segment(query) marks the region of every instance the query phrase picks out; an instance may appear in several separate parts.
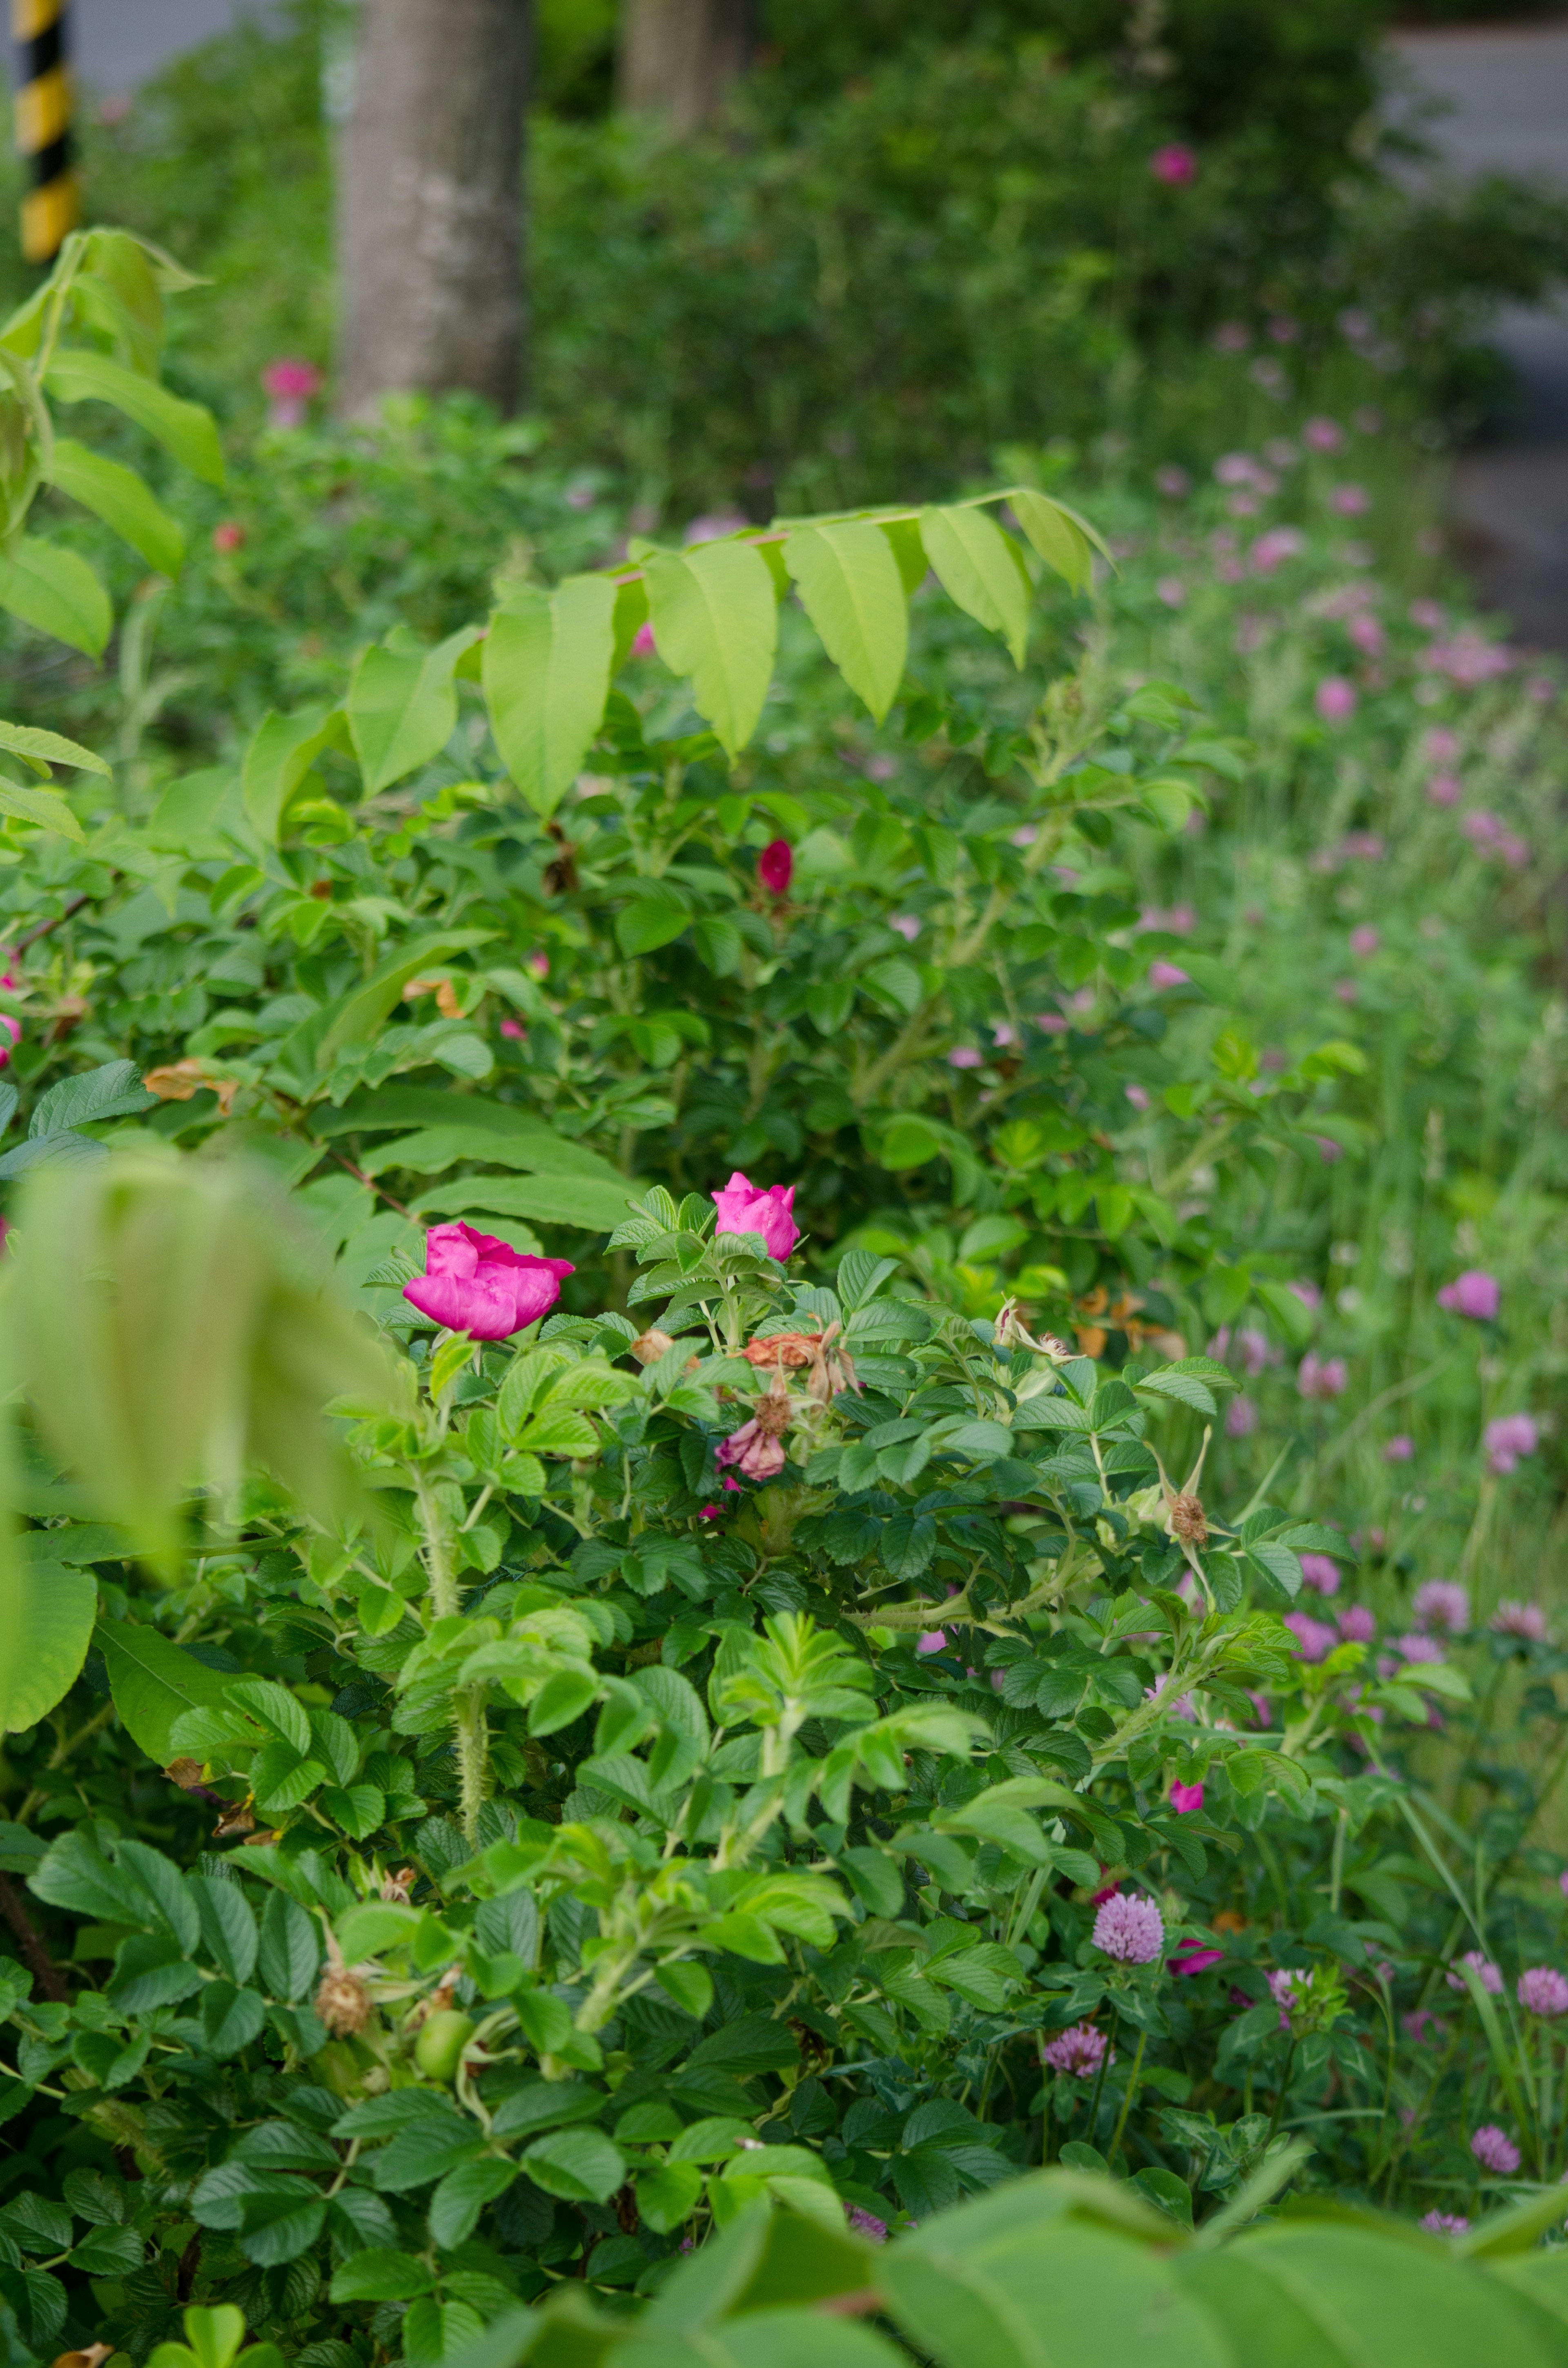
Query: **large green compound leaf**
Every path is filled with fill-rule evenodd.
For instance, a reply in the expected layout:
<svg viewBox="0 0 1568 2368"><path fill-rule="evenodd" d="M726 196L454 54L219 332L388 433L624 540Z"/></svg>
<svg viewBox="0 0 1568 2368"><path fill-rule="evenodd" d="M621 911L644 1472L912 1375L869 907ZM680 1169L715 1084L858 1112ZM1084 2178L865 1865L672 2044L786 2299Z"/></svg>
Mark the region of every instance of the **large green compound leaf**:
<svg viewBox="0 0 1568 2368"><path fill-rule="evenodd" d="M97 1583L89 1573L49 1562L36 1566L28 1559L23 1540L13 1533L0 1550L0 1731L15 1734L34 1726L62 1698L82 1670L98 1607Z"/></svg>
<svg viewBox="0 0 1568 2368"><path fill-rule="evenodd" d="M54 484L69 496L97 517L158 571L172 577L179 574L185 553L185 533L177 521L160 505L136 472L68 438L58 438L53 444L52 476Z"/></svg>
<svg viewBox="0 0 1568 2368"><path fill-rule="evenodd" d="M110 404L160 441L181 464L203 481L221 486L224 481L224 468L215 422L205 406L178 398L155 381L90 348L58 350L44 375L48 393L57 400L69 403L95 398Z"/></svg>
<svg viewBox="0 0 1568 2368"><path fill-rule="evenodd" d="M512 779L538 814L549 817L577 775L602 720L610 678L618 587L608 576L582 575L566 578L551 596L526 586L512 594L493 618L482 655L482 677L496 746Z"/></svg>
<svg viewBox="0 0 1568 2368"><path fill-rule="evenodd" d="M112 611L108 595L94 570L75 552L61 549L34 537L24 536L0 563L0 606L29 625L96 658L103 654L112 625Z"/></svg>
<svg viewBox="0 0 1568 2368"><path fill-rule="evenodd" d="M170 1731L180 1715L196 1708L218 1708L224 1702L233 1678L210 1668L154 1628L107 1621L99 1622L95 1640L105 1656L115 1707L124 1726L142 1750L160 1766L166 1766L175 1755Z"/></svg>
<svg viewBox="0 0 1568 2368"><path fill-rule="evenodd" d="M983 508L958 507L928 507L921 512L920 531L926 554L942 586L955 604L988 630L1005 637L1017 667L1022 669L1027 642L1031 587L1017 546Z"/></svg>
<svg viewBox="0 0 1568 2368"><path fill-rule="evenodd" d="M659 655L674 673L691 677L693 701L733 759L749 740L757 723L770 682L777 643L777 596L772 573L756 545L744 541L715 541L677 554L649 550L642 558L652 623Z"/></svg>
<svg viewBox="0 0 1568 2368"><path fill-rule="evenodd" d="M902 682L907 649L907 602L903 576L889 537L879 526L861 519L797 529L784 544L783 559L808 616L834 663L879 723L884 718Z"/></svg>
<svg viewBox="0 0 1568 2368"><path fill-rule="evenodd" d="M386 643L365 650L355 667L346 705L349 731L369 796L373 796L436 758L457 724L457 698L452 672L461 655L479 637L479 628L463 627L432 649L425 649L405 628L394 628Z"/></svg>

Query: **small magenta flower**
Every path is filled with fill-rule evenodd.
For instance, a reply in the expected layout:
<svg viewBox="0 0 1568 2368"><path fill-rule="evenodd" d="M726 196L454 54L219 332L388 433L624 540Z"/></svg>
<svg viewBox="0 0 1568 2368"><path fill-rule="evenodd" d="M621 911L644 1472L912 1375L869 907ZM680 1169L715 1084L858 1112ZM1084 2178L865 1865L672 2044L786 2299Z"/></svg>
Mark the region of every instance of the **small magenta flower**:
<svg viewBox="0 0 1568 2368"><path fill-rule="evenodd" d="M801 1235L791 1214L796 1187L775 1186L765 1190L752 1184L741 1171L733 1171L727 1186L712 1196L717 1212L716 1232L719 1235L760 1235L769 1256L779 1262L786 1261Z"/></svg>
<svg viewBox="0 0 1568 2368"><path fill-rule="evenodd" d="M1321 718L1331 723L1343 723L1354 714L1358 704L1358 694L1354 685L1343 677L1330 676L1319 682L1314 697L1314 704Z"/></svg>
<svg viewBox="0 0 1568 2368"><path fill-rule="evenodd" d="M221 521L213 529L211 539L214 549L221 554L227 555L243 546L246 539L246 529L240 522L232 519Z"/></svg>
<svg viewBox="0 0 1568 2368"><path fill-rule="evenodd" d="M1173 576L1164 576L1158 580L1155 586L1156 596L1164 605L1174 610L1178 609L1185 605L1187 596L1187 586L1181 578Z"/></svg>
<svg viewBox="0 0 1568 2368"><path fill-rule="evenodd" d="M1462 791L1462 785L1460 778L1449 772L1438 772L1431 776L1426 784L1426 794L1428 803L1440 808L1450 808L1458 803Z"/></svg>
<svg viewBox="0 0 1568 2368"><path fill-rule="evenodd" d="M1130 1084L1124 1088L1125 1098L1133 1109L1141 1112L1147 1111L1151 1106L1151 1098L1146 1088L1138 1084Z"/></svg>
<svg viewBox="0 0 1568 2368"><path fill-rule="evenodd" d="M1159 1958L1164 1948L1165 1930L1160 1911L1153 1901L1142 1896L1119 1892L1104 1903L1097 1914L1093 1932L1094 1944L1109 1957L1131 1964L1152 1964Z"/></svg>
<svg viewBox="0 0 1568 2368"><path fill-rule="evenodd" d="M1466 2215L1451 2214L1434 2209L1426 2214L1417 2225L1432 2233L1451 2236L1460 2235L1468 2231L1471 2224Z"/></svg>
<svg viewBox="0 0 1568 2368"><path fill-rule="evenodd" d="M1359 957L1368 958L1378 951L1381 942L1380 932L1370 925L1360 925L1352 931L1349 941L1353 953Z"/></svg>
<svg viewBox="0 0 1568 2368"><path fill-rule="evenodd" d="M1303 1357L1298 1371L1297 1383L1300 1395L1307 1399L1331 1400L1342 1395L1347 1386L1347 1369L1345 1360L1336 1358L1321 1360L1312 1351Z"/></svg>
<svg viewBox="0 0 1568 2368"><path fill-rule="evenodd" d="M572 1263L520 1253L502 1240L483 1235L461 1222L433 1226L426 1236L426 1272L406 1283L402 1295L419 1311L452 1331L467 1333L475 1339L493 1340L506 1338L547 1313L558 1299L561 1281L575 1271Z"/></svg>
<svg viewBox="0 0 1568 2368"><path fill-rule="evenodd" d="M1157 959L1151 964L1148 975L1151 985L1160 991L1189 982L1189 974L1179 967L1162 959Z"/></svg>
<svg viewBox="0 0 1568 2368"><path fill-rule="evenodd" d="M1339 1641L1335 1628L1304 1612L1293 1611L1284 1614L1284 1623L1297 1638L1297 1650L1301 1657L1312 1664L1323 1660Z"/></svg>
<svg viewBox="0 0 1568 2368"><path fill-rule="evenodd" d="M949 1064L959 1070L968 1070L980 1067L983 1062L983 1055L977 1048L964 1045L952 1047L948 1055Z"/></svg>
<svg viewBox="0 0 1568 2368"><path fill-rule="evenodd" d="M1105 2055L1107 2043L1105 2035L1087 2021L1081 2021L1045 2044L1042 2053L1045 2061L1055 2072L1081 2079L1088 2079L1097 2073Z"/></svg>
<svg viewBox="0 0 1568 2368"><path fill-rule="evenodd" d="M1546 1642L1548 1635L1546 1615L1540 1606L1509 1599L1499 1602L1487 1625L1496 1634L1515 1636L1528 1642Z"/></svg>
<svg viewBox="0 0 1568 2368"><path fill-rule="evenodd" d="M1455 1281L1439 1289L1437 1294L1437 1304L1445 1309L1476 1321L1496 1321L1500 1308L1500 1284L1494 1277L1485 1271L1471 1269L1460 1273Z"/></svg>
<svg viewBox="0 0 1568 2368"><path fill-rule="evenodd" d="M1189 1785L1173 1782L1170 1788L1169 1798L1174 1809L1179 1816L1199 1810L1203 1807L1204 1787L1201 1782Z"/></svg>
<svg viewBox="0 0 1568 2368"><path fill-rule="evenodd" d="M1223 1951L1205 1944L1195 1939L1188 1939L1178 1943L1175 1952L1166 1962L1168 1971L1176 1975L1191 1975L1199 1974L1223 1961Z"/></svg>
<svg viewBox="0 0 1568 2368"><path fill-rule="evenodd" d="M1195 151L1185 143L1174 142L1160 147L1150 159L1150 171L1156 179L1169 187L1187 187L1197 178L1199 161Z"/></svg>
<svg viewBox="0 0 1568 2368"><path fill-rule="evenodd" d="M1322 1292L1316 1284L1307 1280L1293 1280L1288 1283L1287 1287L1311 1313L1316 1313L1322 1305Z"/></svg>
<svg viewBox="0 0 1568 2368"><path fill-rule="evenodd" d="M294 358L280 358L262 371L262 385L269 399L269 424L276 428L295 428L304 422L308 402L318 393L323 383L322 373L312 362Z"/></svg>
<svg viewBox="0 0 1568 2368"><path fill-rule="evenodd" d="M1517 1993L1519 2004L1528 2011L1543 2019L1557 2018L1568 2012L1568 1981L1560 1971L1548 1967L1536 1967L1523 1970L1518 1981Z"/></svg>
<svg viewBox="0 0 1568 2368"><path fill-rule="evenodd" d="M1253 1401L1243 1395L1236 1395L1231 1399L1224 1419L1224 1430L1228 1438L1239 1440L1252 1435L1257 1429L1260 1419L1258 1408Z"/></svg>
<svg viewBox="0 0 1568 2368"><path fill-rule="evenodd" d="M1192 491L1192 481L1187 470L1171 463L1155 471L1153 482L1158 492L1167 499L1177 500L1186 498Z"/></svg>
<svg viewBox="0 0 1568 2368"><path fill-rule="evenodd" d="M1483 2168L1499 2176L1511 2177L1518 2170L1521 2158L1519 2149L1499 2126L1484 2123L1472 2134L1470 2149Z"/></svg>
<svg viewBox="0 0 1568 2368"><path fill-rule="evenodd" d="M1376 1635L1376 1622L1374 1616L1369 1608L1361 1605L1352 1605L1345 1608L1338 1615L1338 1625L1341 1637L1347 1642L1370 1643Z"/></svg>
<svg viewBox="0 0 1568 2368"><path fill-rule="evenodd" d="M1303 1976L1293 1969L1277 1969L1267 1973L1267 1979L1270 1993L1279 2010L1279 2029L1289 2031L1290 2024L1290 2012L1298 1988L1303 1986Z"/></svg>
<svg viewBox="0 0 1568 2368"><path fill-rule="evenodd" d="M651 621L645 620L639 626L631 644L631 655L637 657L653 656L656 655L656 643Z"/></svg>
<svg viewBox="0 0 1568 2368"><path fill-rule="evenodd" d="M1397 1434L1391 1438L1383 1446L1382 1456L1384 1461L1392 1463L1408 1462L1414 1459L1415 1451L1414 1440L1405 1434Z"/></svg>
<svg viewBox="0 0 1568 2368"><path fill-rule="evenodd" d="M756 873L762 884L772 895L782 896L788 894L792 878L794 860L790 842L782 838L775 838L763 848L757 858Z"/></svg>
<svg viewBox="0 0 1568 2368"><path fill-rule="evenodd" d="M845 2207L847 2226L856 2233L875 2243L885 2242L887 2236L887 2226L885 2223L858 2206L850 2204Z"/></svg>
<svg viewBox="0 0 1568 2368"><path fill-rule="evenodd" d="M915 1648L917 1655L926 1656L940 1652L946 1648L948 1642L946 1631L940 1629L931 1632L923 1632L918 1636Z"/></svg>
<svg viewBox="0 0 1568 2368"><path fill-rule="evenodd" d="M1357 484L1346 484L1335 488L1330 497L1332 508L1340 516L1352 517L1365 514L1370 507L1370 497L1366 489Z"/></svg>
<svg viewBox="0 0 1568 2368"><path fill-rule="evenodd" d="M1341 1575L1337 1565L1332 1558L1320 1554L1306 1552L1300 1555L1303 1584L1324 1598L1337 1594L1341 1582Z"/></svg>
<svg viewBox="0 0 1568 2368"><path fill-rule="evenodd" d="M916 916L905 915L895 915L889 918L889 927L903 938L908 943L914 943L920 934L922 924Z"/></svg>
<svg viewBox="0 0 1568 2368"><path fill-rule="evenodd" d="M1504 1985L1500 1969L1479 1951L1472 1950L1464 1953L1458 1962L1459 1965L1470 1967L1476 1976L1483 1989L1493 1996L1501 1994ZM1461 1972L1451 1968L1446 1975L1447 1986L1461 1994L1469 1987Z"/></svg>
<svg viewBox="0 0 1568 2368"><path fill-rule="evenodd" d="M527 1040L527 1028L515 1018L508 1016L503 1018L499 1023L499 1032L504 1039L516 1042Z"/></svg>
<svg viewBox="0 0 1568 2368"><path fill-rule="evenodd" d="M1350 620L1346 628L1349 638L1364 655L1375 657L1381 655L1386 644L1386 633L1381 621L1373 615L1363 613L1356 616Z"/></svg>
<svg viewBox="0 0 1568 2368"><path fill-rule="evenodd" d="M715 1463L720 1467L733 1466L751 1479L761 1482L774 1478L783 1470L788 1457L782 1436L756 1416L722 1441L715 1452ZM766 1397L761 1403L766 1406L770 1402Z"/></svg>
<svg viewBox="0 0 1568 2368"><path fill-rule="evenodd" d="M1439 726L1429 729L1425 736L1425 753L1432 762L1442 765L1451 764L1460 757L1462 744L1459 734L1449 728ZM1428 630L1440 630L1445 622L1444 611L1431 603L1414 604L1411 610L1412 621ZM1417 605L1424 613L1415 614Z"/></svg>
<svg viewBox="0 0 1568 2368"><path fill-rule="evenodd" d="M1344 430L1337 422L1325 416L1319 416L1309 419L1302 429L1302 441L1313 451L1325 454L1335 453L1342 449L1346 440Z"/></svg>
<svg viewBox="0 0 1568 2368"><path fill-rule="evenodd" d="M1533 1454L1539 1443L1539 1429L1534 1419L1527 1414L1519 1413L1497 1418L1486 1426L1483 1438L1490 1469L1495 1474L1504 1475L1516 1469L1519 1457Z"/></svg>

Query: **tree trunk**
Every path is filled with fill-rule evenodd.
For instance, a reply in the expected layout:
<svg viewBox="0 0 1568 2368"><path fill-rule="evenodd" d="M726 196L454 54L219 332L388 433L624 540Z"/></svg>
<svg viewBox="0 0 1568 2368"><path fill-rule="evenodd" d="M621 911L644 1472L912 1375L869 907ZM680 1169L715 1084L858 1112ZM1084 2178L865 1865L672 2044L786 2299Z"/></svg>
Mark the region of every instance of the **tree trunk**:
<svg viewBox="0 0 1568 2368"><path fill-rule="evenodd" d="M754 35L754 0L624 0L618 75L619 103L629 111L659 116L677 136L689 133L714 116L750 62Z"/></svg>
<svg viewBox="0 0 1568 2368"><path fill-rule="evenodd" d="M371 415L392 392L466 390L483 395L506 414L517 406L522 373L523 324L521 165L530 50L530 0L362 0L352 100L341 143L338 211L340 297L339 406L349 416Z"/></svg>

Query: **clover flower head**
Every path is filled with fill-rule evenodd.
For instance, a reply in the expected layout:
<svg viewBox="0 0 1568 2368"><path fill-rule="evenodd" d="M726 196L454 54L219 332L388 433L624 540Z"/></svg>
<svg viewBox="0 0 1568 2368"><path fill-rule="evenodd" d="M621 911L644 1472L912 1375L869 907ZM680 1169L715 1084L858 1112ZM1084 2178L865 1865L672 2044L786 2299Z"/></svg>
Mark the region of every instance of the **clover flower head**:
<svg viewBox="0 0 1568 2368"><path fill-rule="evenodd" d="M1433 1578L1418 1588L1413 1600L1413 1608L1417 1624L1423 1629L1438 1630L1450 1635L1463 1634L1471 1626L1471 1608L1467 1589L1458 1582Z"/></svg>
<svg viewBox="0 0 1568 2368"><path fill-rule="evenodd" d="M1464 1953L1458 1962L1460 1965L1468 1966L1474 1972L1483 1989L1493 1995L1501 1994L1504 1986L1501 1970L1480 1952L1472 1950ZM1462 1973L1451 1968L1446 1975L1447 1985L1452 1989L1462 1992L1468 1987Z"/></svg>
<svg viewBox="0 0 1568 2368"><path fill-rule="evenodd" d="M1471 2139L1471 2151L1483 2168L1501 2176L1512 2176L1518 2170L1521 2158L1518 2146L1495 2124L1483 2124L1476 2129Z"/></svg>
<svg viewBox="0 0 1568 2368"><path fill-rule="evenodd" d="M1505 1600L1498 1604L1487 1625L1496 1634L1516 1636L1529 1642L1546 1642L1548 1634L1546 1615L1540 1606L1513 1600Z"/></svg>
<svg viewBox="0 0 1568 2368"><path fill-rule="evenodd" d="M1097 2073L1106 2052L1106 2036L1087 2021L1081 2021L1047 2043L1042 2052L1046 2063L1056 2072L1082 2079L1090 2078Z"/></svg>
<svg viewBox="0 0 1568 2368"><path fill-rule="evenodd" d="M1560 1971L1550 1967L1527 1968L1519 1976L1517 1993L1519 2004L1528 2011L1544 2019L1559 2017L1568 2012L1568 1981Z"/></svg>
<svg viewBox="0 0 1568 2368"><path fill-rule="evenodd" d="M1159 1909L1153 1901L1140 1895L1119 1892L1104 1902L1096 1917L1093 1933L1094 1944L1113 1959L1131 1964L1151 1964L1159 1958L1164 1946L1165 1928Z"/></svg>

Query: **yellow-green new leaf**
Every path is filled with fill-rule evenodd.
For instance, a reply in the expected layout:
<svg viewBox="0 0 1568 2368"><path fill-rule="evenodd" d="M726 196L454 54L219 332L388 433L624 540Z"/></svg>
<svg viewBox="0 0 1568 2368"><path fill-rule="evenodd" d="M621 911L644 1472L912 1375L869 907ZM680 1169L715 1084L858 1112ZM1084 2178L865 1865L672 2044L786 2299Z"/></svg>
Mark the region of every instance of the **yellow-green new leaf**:
<svg viewBox="0 0 1568 2368"><path fill-rule="evenodd" d="M732 758L745 746L756 725L770 682L777 643L777 599L772 575L759 552L748 542L726 540L699 545L682 553L654 552L643 563L653 633L660 658L676 674L691 677L693 701Z"/></svg>
<svg viewBox="0 0 1568 2368"><path fill-rule="evenodd" d="M1039 556L1074 589L1086 589L1092 579L1092 552L1096 549L1108 563L1111 555L1097 532L1073 509L1029 488L1013 488L1006 498Z"/></svg>
<svg viewBox="0 0 1568 2368"><path fill-rule="evenodd" d="M185 535L177 521L157 502L142 480L130 469L68 438L58 438L54 443L52 478L59 488L98 518L158 571L172 577L179 573L185 553Z"/></svg>
<svg viewBox="0 0 1568 2368"><path fill-rule="evenodd" d="M921 514L920 531L926 552L943 587L957 605L989 631L1004 636L1017 667L1023 666L1028 632L1030 586L1017 547L984 510L977 507L926 507Z"/></svg>
<svg viewBox="0 0 1568 2368"><path fill-rule="evenodd" d="M602 721L615 650L618 587L607 575L581 575L566 578L551 595L526 586L512 594L492 620L483 655L483 682L496 746L513 780L537 813L548 817L576 777Z"/></svg>
<svg viewBox="0 0 1568 2368"><path fill-rule="evenodd" d="M903 582L892 543L881 527L867 521L852 520L798 529L790 534L784 547L784 560L809 618L834 663L879 723L883 719L902 682L907 649L907 604Z"/></svg>
<svg viewBox="0 0 1568 2368"><path fill-rule="evenodd" d="M102 654L113 624L108 595L92 568L77 554L33 537L24 537L0 563L0 606L42 632L96 658Z"/></svg>
<svg viewBox="0 0 1568 2368"><path fill-rule="evenodd" d="M84 844L85 836L80 823L64 800L53 791L26 787L0 779L0 812Z"/></svg>
<svg viewBox="0 0 1568 2368"><path fill-rule="evenodd" d="M50 763L66 764L77 769L111 777L111 768L103 758L74 741L49 731L0 721L0 750L17 754L32 768L46 777Z"/></svg>
<svg viewBox="0 0 1568 2368"><path fill-rule="evenodd" d="M162 443L174 458L199 478L218 486L224 482L223 463L215 421L205 406L178 398L153 381L97 352L83 348L57 351L44 379L49 393L61 402L99 399L117 408Z"/></svg>
<svg viewBox="0 0 1568 2368"><path fill-rule="evenodd" d="M374 795L437 757L451 734L457 722L457 697L452 676L458 657L478 639L478 628L462 628L432 649L424 648L404 628L394 628L386 643L365 651L355 667L346 705L350 734L364 777L367 795Z"/></svg>

